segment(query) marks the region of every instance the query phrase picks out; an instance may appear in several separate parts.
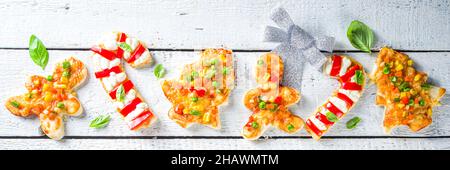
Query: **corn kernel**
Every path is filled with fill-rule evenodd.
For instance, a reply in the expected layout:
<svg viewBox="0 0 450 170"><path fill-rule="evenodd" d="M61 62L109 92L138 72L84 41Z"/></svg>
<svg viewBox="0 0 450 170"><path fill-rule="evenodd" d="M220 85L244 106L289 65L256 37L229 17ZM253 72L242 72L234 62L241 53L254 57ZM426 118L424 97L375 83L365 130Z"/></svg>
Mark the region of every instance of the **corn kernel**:
<svg viewBox="0 0 450 170"><path fill-rule="evenodd" d="M62 76L61 79L61 83L65 83L63 84L68 83L68 77L64 76Z"/></svg>
<svg viewBox="0 0 450 170"><path fill-rule="evenodd" d="M399 71L403 70L403 66L404 65L400 64L398 65L397 65L395 69L397 70L395 71Z"/></svg>
<svg viewBox="0 0 450 170"><path fill-rule="evenodd" d="M403 108L405 105L401 103L400 103L396 105L400 108Z"/></svg>
<svg viewBox="0 0 450 170"><path fill-rule="evenodd" d="M407 62L408 66L412 66L414 62L412 61L414 60L408 60Z"/></svg>
<svg viewBox="0 0 450 170"><path fill-rule="evenodd" d="M40 84L39 80L35 80L33 81L34 85L39 85Z"/></svg>
<svg viewBox="0 0 450 170"><path fill-rule="evenodd" d="M43 91L47 91L49 88L50 87L49 84L48 85L47 83L43 85Z"/></svg>
<svg viewBox="0 0 450 170"><path fill-rule="evenodd" d="M422 77L422 75L421 74L417 74L414 78L414 81L419 81Z"/></svg>
<svg viewBox="0 0 450 170"><path fill-rule="evenodd" d="M189 114L189 110L186 108L183 109L183 114Z"/></svg>
<svg viewBox="0 0 450 170"><path fill-rule="evenodd" d="M204 114L203 117L203 122L207 123L208 122L210 121L210 113L208 112Z"/></svg>
<svg viewBox="0 0 450 170"><path fill-rule="evenodd" d="M417 91L413 89L410 90L411 95L416 95L417 93Z"/></svg>
<svg viewBox="0 0 450 170"><path fill-rule="evenodd" d="M68 87L64 84L55 84L55 88L61 88L64 89Z"/></svg>
<svg viewBox="0 0 450 170"><path fill-rule="evenodd" d="M53 98L51 93L46 93L45 98L44 96L44 101L49 102L50 102L54 99Z"/></svg>
<svg viewBox="0 0 450 170"><path fill-rule="evenodd" d="M428 116L432 116L432 109L430 107L427 111Z"/></svg>
<svg viewBox="0 0 450 170"><path fill-rule="evenodd" d="M402 98L406 97L406 92L401 92L400 94L400 98Z"/></svg>

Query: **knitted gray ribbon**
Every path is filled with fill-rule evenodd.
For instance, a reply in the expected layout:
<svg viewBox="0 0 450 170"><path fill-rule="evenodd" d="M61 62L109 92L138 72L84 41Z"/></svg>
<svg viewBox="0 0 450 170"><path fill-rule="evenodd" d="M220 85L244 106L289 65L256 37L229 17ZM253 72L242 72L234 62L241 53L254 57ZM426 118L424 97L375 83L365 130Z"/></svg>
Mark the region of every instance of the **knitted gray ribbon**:
<svg viewBox="0 0 450 170"><path fill-rule="evenodd" d="M282 82L283 85L293 87L299 90L301 89L301 85L303 73L303 67L305 61L309 62L312 66L320 71L327 58L325 55L321 53L321 50L331 53L334 46L334 37L320 36L314 37L297 25L294 24L286 10L283 8L275 8L269 17L281 28L270 26L266 26L264 41L273 42L280 42L280 44L271 51L281 56L283 60L285 69L284 78Z"/></svg>

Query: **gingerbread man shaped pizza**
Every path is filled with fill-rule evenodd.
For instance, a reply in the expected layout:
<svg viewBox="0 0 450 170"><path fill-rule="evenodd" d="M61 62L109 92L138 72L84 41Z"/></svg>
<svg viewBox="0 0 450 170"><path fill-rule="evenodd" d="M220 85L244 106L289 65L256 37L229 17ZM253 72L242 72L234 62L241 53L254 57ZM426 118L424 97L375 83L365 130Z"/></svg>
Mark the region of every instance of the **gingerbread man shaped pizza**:
<svg viewBox="0 0 450 170"><path fill-rule="evenodd" d="M74 90L84 82L87 76L87 70L82 62L72 57L57 64L53 74L46 77L35 75L31 76L29 80L25 85L28 91L26 94L12 97L8 99L5 105L8 110L14 115L22 117L27 117L31 115L34 115L38 117L40 121L42 131L49 137L55 140L61 139L64 135L64 127L63 116L77 116L81 114L83 110Z"/></svg>
<svg viewBox="0 0 450 170"><path fill-rule="evenodd" d="M290 112L287 107L296 103L300 100L300 95L298 91L290 87L285 87L280 85L283 75L284 67L281 58L275 54L271 53L267 53L259 58L256 68L256 80L259 86L258 88L248 91L244 98L244 103L247 108L253 112L243 129L242 134L245 139L254 140L259 138L270 125L274 126L288 133L294 133L301 129L304 125L304 121L299 117Z"/></svg>
<svg viewBox="0 0 450 170"><path fill-rule="evenodd" d="M185 66L182 72L179 80L165 80L162 84L162 89L166 97L173 105L168 114L170 118L180 125L181 127L185 128L194 123L205 125L216 129L220 129L220 120L218 107L227 101L229 95L234 86L235 75L233 65L232 51L224 49L206 49L201 52L201 58L199 62L193 63Z"/></svg>

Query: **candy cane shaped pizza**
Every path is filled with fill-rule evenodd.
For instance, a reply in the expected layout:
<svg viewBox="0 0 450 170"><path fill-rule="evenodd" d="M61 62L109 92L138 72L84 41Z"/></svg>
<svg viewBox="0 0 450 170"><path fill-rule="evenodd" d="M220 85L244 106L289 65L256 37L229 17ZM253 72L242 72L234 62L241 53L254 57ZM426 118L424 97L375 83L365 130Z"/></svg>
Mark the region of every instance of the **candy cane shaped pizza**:
<svg viewBox="0 0 450 170"><path fill-rule="evenodd" d="M325 63L324 68L325 74L339 81L340 87L332 93L331 97L328 98L324 104L317 108L315 112L306 120L306 130L312 135L314 139L318 140L339 120L352 109L361 96L365 86L365 76L366 74L361 64L355 61L351 58L347 56L334 55Z"/></svg>
<svg viewBox="0 0 450 170"><path fill-rule="evenodd" d="M289 111L287 107L296 103L300 100L300 95L298 91L290 87L279 86L283 76L284 67L283 62L280 57L272 53L267 53L259 58L256 68L256 79L259 87L251 90L246 93L244 97L244 103L247 108L253 112L243 129L242 134L245 139L254 140L259 138L270 125L274 126L288 133L295 133L303 127L304 123L302 119Z"/></svg>
<svg viewBox="0 0 450 170"><path fill-rule="evenodd" d="M87 70L82 62L72 57L57 64L53 74L46 77L35 75L31 76L29 80L25 85L28 91L26 94L9 98L4 106L13 114L22 117L27 117L31 115L35 115L39 118L42 130L46 135L52 139L57 140L61 139L64 135L64 125L63 116L78 116L84 111L79 101L76 97L75 89L81 85L85 80L87 76Z"/></svg>
<svg viewBox="0 0 450 170"><path fill-rule="evenodd" d="M229 95L234 86L235 75L233 65L232 51L224 49L206 49L201 52L200 61L186 65L183 69L179 80L165 80L162 84L162 89L166 97L173 105L168 114L169 118L173 120L182 127L185 128L194 123L205 125L216 129L220 129L220 117L218 107L227 101Z"/></svg>
<svg viewBox="0 0 450 170"><path fill-rule="evenodd" d="M144 43L133 37L121 32L115 32L108 34L95 46L90 49L94 52L92 59L95 66L95 77L100 80L103 87L115 105L118 111L124 119L128 126L132 130L137 130L148 127L157 119L149 107L126 74L123 65L121 64L122 60L124 61L134 68L137 68L147 66L152 63L152 57Z"/></svg>
<svg viewBox="0 0 450 170"><path fill-rule="evenodd" d="M384 126L386 132L389 133L394 126L404 125L408 126L412 131L416 132L426 127L432 123L432 107L439 105L439 101L445 93L446 89L429 85L427 82L428 77L426 73L418 71L413 67L413 61L408 56L404 54L385 47L381 49L376 62L375 68L370 77L376 84L378 88L376 102L377 104L385 107Z"/></svg>

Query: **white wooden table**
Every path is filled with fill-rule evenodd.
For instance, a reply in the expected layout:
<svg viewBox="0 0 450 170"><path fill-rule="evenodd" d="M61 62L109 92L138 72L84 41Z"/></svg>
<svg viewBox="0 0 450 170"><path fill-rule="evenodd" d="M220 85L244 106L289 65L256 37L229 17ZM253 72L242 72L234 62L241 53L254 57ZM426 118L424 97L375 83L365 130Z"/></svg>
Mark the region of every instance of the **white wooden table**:
<svg viewBox="0 0 450 170"><path fill-rule="evenodd" d="M184 1L144 0L134 1L112 0L105 2L95 2L87 0L36 0L30 1L2 0L0 4L0 75L2 79L0 89L0 149L450 149L450 119L449 96L444 97L442 106L435 109L431 126L417 133L412 133L405 127L395 129L391 135L384 134L382 128L383 108L375 106L375 87L370 85L357 106L319 142L315 141L303 130L293 135L288 135L275 129L267 132L265 140L247 141L241 138L240 131L251 113L242 104L243 93L255 86L251 70L257 57L273 48L277 44L262 42L264 27L268 24L274 25L268 18L269 11L276 5L285 6L295 22L309 32L333 36L336 40L335 52L352 56L366 67L366 71L371 71L377 52L370 55L352 48L346 37L346 30L350 22L355 19L363 21L373 29L378 39L374 51L385 45L405 52L415 60L419 68L427 72L432 82L450 90L450 1L403 1L337 0L311 1L301 0L273 1L235 0ZM3 106L7 97L25 92L24 83L28 76L34 74L46 75L50 73L55 62L72 55L84 61L91 71L92 63L88 59L89 49L102 33L115 30L127 32L148 43L156 61L169 69L165 78L176 78L182 66L197 59L199 53L193 49L222 46L235 50L238 85L231 95L229 104L221 108L222 130L215 130L200 126L183 129L168 118L167 114L170 104L163 96L158 80L153 75L152 68L136 70L126 66L127 72L160 119L152 128L132 133L118 116L97 80L91 76L85 86L78 90L79 97L85 109L83 116L68 119L66 123L66 137L61 141L50 140L39 131L39 121L35 118L25 119L11 115ZM307 65L304 73L301 102L292 111L304 118L328 97L338 84ZM31 34L36 34L49 49L50 59L47 69L43 71L28 58L28 40ZM114 113L108 128L96 130L88 127L90 121L99 114ZM345 129L345 121L356 115L362 118L360 125L352 130Z"/></svg>

